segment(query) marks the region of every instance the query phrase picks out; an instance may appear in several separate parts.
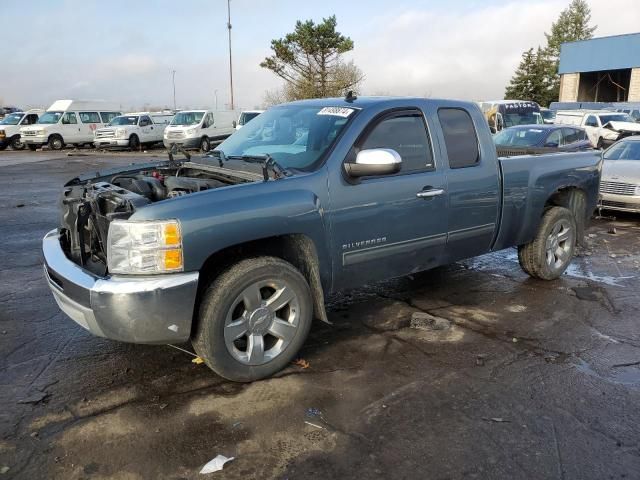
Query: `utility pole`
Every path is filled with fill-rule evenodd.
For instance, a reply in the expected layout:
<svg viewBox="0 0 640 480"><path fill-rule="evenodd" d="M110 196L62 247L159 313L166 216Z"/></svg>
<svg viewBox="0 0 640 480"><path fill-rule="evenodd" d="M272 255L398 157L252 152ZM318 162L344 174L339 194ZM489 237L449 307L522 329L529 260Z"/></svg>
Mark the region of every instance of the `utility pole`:
<svg viewBox="0 0 640 480"><path fill-rule="evenodd" d="M218 90L216 89L214 90L215 104L215 110L218 111L218 94L217 96Z"/></svg>
<svg viewBox="0 0 640 480"><path fill-rule="evenodd" d="M229 56L229 64L230 86L230 109L234 111L234 104L233 83L232 60L231 37L231 31L232 27L230 17L230 0L227 0L228 8L228 20L227 24L228 32Z"/></svg>
<svg viewBox="0 0 640 480"><path fill-rule="evenodd" d="M175 78L176 70L174 70L172 71L173 81L173 97L174 109L174 113L177 109L176 108L176 95Z"/></svg>

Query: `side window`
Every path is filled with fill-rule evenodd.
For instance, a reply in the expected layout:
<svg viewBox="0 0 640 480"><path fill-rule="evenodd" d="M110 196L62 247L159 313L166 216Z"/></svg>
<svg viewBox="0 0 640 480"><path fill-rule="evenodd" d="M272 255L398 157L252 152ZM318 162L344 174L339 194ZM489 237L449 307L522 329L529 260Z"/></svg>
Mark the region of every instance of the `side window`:
<svg viewBox="0 0 640 480"><path fill-rule="evenodd" d="M585 126L594 127L598 127L598 123L595 116L594 115L590 115L587 119L585 123Z"/></svg>
<svg viewBox="0 0 640 480"><path fill-rule="evenodd" d="M559 146L563 145L562 139L562 135L561 130L558 129L551 132L548 136L545 143L545 146Z"/></svg>
<svg viewBox="0 0 640 480"><path fill-rule="evenodd" d="M100 118L97 112L80 112L79 115L81 122L85 124L96 123L101 123Z"/></svg>
<svg viewBox="0 0 640 480"><path fill-rule="evenodd" d="M579 141L579 131L575 129L568 128L564 128L566 129L563 129L564 139L564 143L567 144L575 143L575 142Z"/></svg>
<svg viewBox="0 0 640 480"><path fill-rule="evenodd" d="M111 120L117 116L121 115L120 112L100 112L100 115L102 119L102 123L108 124Z"/></svg>
<svg viewBox="0 0 640 480"><path fill-rule="evenodd" d="M401 113L383 119L374 126L360 146L360 150L379 148L393 149L399 154L402 160L401 174L412 172L430 170L434 169L433 155L424 119L419 112L413 113Z"/></svg>
<svg viewBox="0 0 640 480"><path fill-rule="evenodd" d="M203 124L203 128L209 128L213 126L214 122L213 115L210 113L208 113L205 117L204 123Z"/></svg>
<svg viewBox="0 0 640 480"><path fill-rule="evenodd" d="M438 116L442 127L450 168L461 168L474 166L478 164L480 160L478 140L475 128L472 120L467 111L457 108L442 108L438 110Z"/></svg>
<svg viewBox="0 0 640 480"><path fill-rule="evenodd" d="M74 112L69 112L65 113L62 119L62 124L77 124L77 120L76 116Z"/></svg>
<svg viewBox="0 0 640 480"><path fill-rule="evenodd" d="M143 127L151 125L151 119L147 116L143 116L140 118L139 125L141 127Z"/></svg>

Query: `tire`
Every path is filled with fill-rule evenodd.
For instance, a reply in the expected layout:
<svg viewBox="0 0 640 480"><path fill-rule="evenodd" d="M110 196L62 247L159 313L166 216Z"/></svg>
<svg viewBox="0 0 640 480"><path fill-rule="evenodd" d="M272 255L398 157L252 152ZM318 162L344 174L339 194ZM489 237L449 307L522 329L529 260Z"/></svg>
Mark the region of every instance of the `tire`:
<svg viewBox="0 0 640 480"><path fill-rule="evenodd" d="M604 147L604 142L602 137L601 136L598 140L596 147L596 149L600 150L604 150L605 146Z"/></svg>
<svg viewBox="0 0 640 480"><path fill-rule="evenodd" d="M55 134L50 137L49 138L48 145L51 150L59 150L63 149L65 145L63 139L60 135Z"/></svg>
<svg viewBox="0 0 640 480"><path fill-rule="evenodd" d="M524 271L532 277L544 280L551 280L556 279L562 275L570 263L575 250L577 231L575 218L569 210L563 207L551 207L544 214L536 235L532 242L518 247L518 257L520 265Z"/></svg>
<svg viewBox="0 0 640 480"><path fill-rule="evenodd" d="M28 147L28 149L33 152L37 150L37 145L34 145L30 144L26 146Z"/></svg>
<svg viewBox="0 0 640 480"><path fill-rule="evenodd" d="M203 137L201 141L200 147L200 151L203 153L209 152L211 145L210 139L207 137Z"/></svg>
<svg viewBox="0 0 640 480"><path fill-rule="evenodd" d="M10 143L12 150L24 150L25 148L25 144L20 141L20 135L16 135L11 139Z"/></svg>
<svg viewBox="0 0 640 480"><path fill-rule="evenodd" d="M248 382L268 377L279 371L292 361L305 341L311 327L313 312L312 296L307 281L297 269L287 262L275 257L259 257L240 261L232 266L211 282L203 294L200 306L196 332L192 341L195 351L215 373L231 381Z"/></svg>
<svg viewBox="0 0 640 480"><path fill-rule="evenodd" d="M140 143L139 139L137 135L134 134L130 136L129 141L129 149L132 151L136 151L140 149Z"/></svg>

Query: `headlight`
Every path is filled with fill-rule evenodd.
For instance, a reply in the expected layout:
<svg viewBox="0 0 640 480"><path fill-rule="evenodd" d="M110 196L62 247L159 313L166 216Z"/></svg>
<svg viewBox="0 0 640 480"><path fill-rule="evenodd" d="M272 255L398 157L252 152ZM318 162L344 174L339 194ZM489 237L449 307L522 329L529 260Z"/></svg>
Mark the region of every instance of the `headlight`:
<svg viewBox="0 0 640 480"><path fill-rule="evenodd" d="M117 274L148 274L178 272L183 270L183 253L180 223L176 220L158 221L135 221L115 220L109 225L107 256L109 272Z"/></svg>
<svg viewBox="0 0 640 480"><path fill-rule="evenodd" d="M35 133L38 136L42 136L46 135L46 130L42 129L38 129L40 130L36 130Z"/></svg>
<svg viewBox="0 0 640 480"><path fill-rule="evenodd" d="M126 134L126 130L123 128L117 128L115 131L115 137L118 138L125 138Z"/></svg>
<svg viewBox="0 0 640 480"><path fill-rule="evenodd" d="M191 136L195 135L197 131L197 127L195 128L191 128L186 130L185 132L187 136Z"/></svg>

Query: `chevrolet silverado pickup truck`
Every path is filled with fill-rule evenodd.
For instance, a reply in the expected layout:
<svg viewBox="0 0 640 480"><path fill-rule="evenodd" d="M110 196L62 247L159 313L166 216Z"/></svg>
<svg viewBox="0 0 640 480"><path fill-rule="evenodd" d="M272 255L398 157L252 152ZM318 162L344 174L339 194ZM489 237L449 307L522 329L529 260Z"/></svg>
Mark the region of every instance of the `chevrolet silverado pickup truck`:
<svg viewBox="0 0 640 480"><path fill-rule="evenodd" d="M405 275L506 248L517 247L520 265L530 276L548 281L558 278L567 267L597 202L602 160L598 153L562 153L499 159L488 127L479 106L468 102L412 98L347 98L306 100L273 107L233 134L206 157L134 165L72 178L63 188L60 226L46 235L43 242L45 277L60 308L84 328L97 335L124 342L168 344L190 341L198 355L218 374L233 381L251 381L269 376L290 364L305 341L313 319L328 321L324 302L327 294L382 279Z"/></svg>

